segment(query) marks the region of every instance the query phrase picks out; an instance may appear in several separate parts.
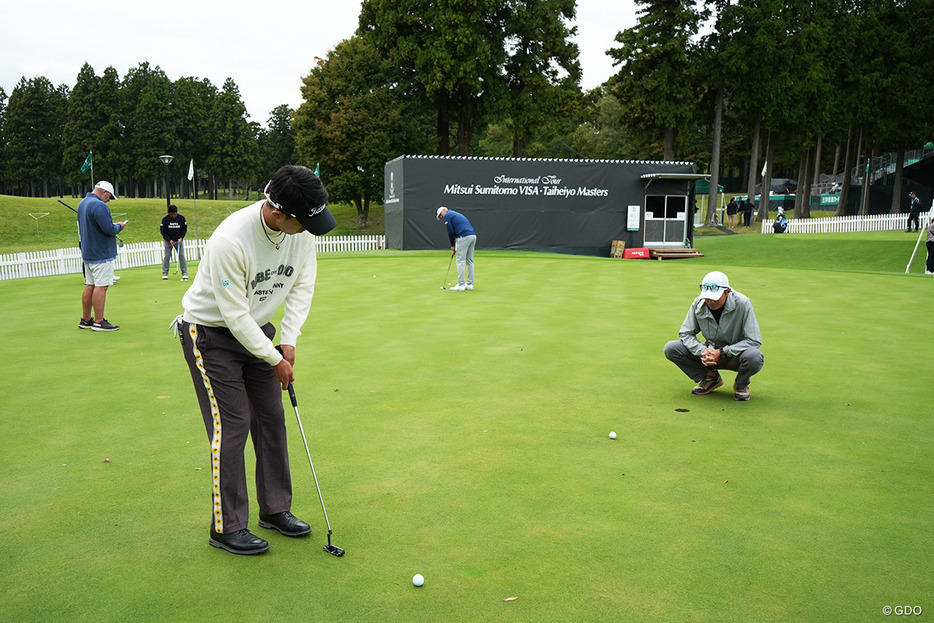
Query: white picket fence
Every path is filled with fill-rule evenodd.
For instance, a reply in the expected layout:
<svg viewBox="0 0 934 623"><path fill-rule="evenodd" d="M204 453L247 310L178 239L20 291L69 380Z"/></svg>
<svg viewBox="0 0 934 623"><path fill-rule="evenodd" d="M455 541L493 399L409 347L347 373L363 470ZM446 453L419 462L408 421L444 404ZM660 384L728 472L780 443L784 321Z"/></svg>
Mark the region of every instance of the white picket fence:
<svg viewBox="0 0 934 623"><path fill-rule="evenodd" d="M26 252L0 255L0 280L79 273L83 271L80 251L77 247L44 251ZM163 241L126 244L118 249L118 253L115 263L115 270L145 266L161 265L163 256ZM317 238L317 252L324 253L364 251L385 249L385 237L380 235L361 236L357 235L346 236L326 236ZM185 241L185 249L186 259L193 261L201 258L207 239Z"/></svg>
<svg viewBox="0 0 934 623"><path fill-rule="evenodd" d="M836 233L882 231L903 229L907 227L908 213L901 214L879 214L860 216L849 216L800 219L789 219L787 233ZM773 233L773 220L762 222L762 233ZM921 228L926 227L930 221L930 213L921 215Z"/></svg>

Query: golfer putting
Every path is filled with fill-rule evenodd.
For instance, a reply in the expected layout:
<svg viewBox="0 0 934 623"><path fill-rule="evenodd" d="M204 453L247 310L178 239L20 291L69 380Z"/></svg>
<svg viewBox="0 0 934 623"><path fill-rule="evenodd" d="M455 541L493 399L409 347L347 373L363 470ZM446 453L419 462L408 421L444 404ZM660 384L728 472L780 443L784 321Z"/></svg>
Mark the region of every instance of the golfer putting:
<svg viewBox="0 0 934 623"><path fill-rule="evenodd" d="M476 232L470 222L464 215L442 206L437 209L436 216L437 220L444 222L446 226L452 253L456 258L458 277L458 283L450 288L451 291L465 291L474 289L474 252L477 240Z"/></svg>
<svg viewBox="0 0 934 623"><path fill-rule="evenodd" d="M296 538L311 533L310 525L291 514L292 491L282 393L293 384L297 340L310 309L316 281L316 236L329 232L337 223L326 207L328 194L316 175L305 167L287 166L280 168L265 189L266 199L239 210L223 221L210 238L194 281L182 300L184 314L175 320L182 347L194 384L210 444L213 491L209 544L235 554L259 554L269 549L269 543L249 531L249 506L244 455L246 439L251 436L256 458L256 492L259 509L259 526ZM279 351L273 343L276 329L269 320L284 306Z"/></svg>
<svg viewBox="0 0 934 623"><path fill-rule="evenodd" d="M720 370L729 370L738 372L733 386L734 400L747 402L750 397L750 378L764 366L764 356L760 350L761 336L751 301L745 296L731 288L728 278L723 272L713 271L705 275L700 286L700 294L692 302L679 333L680 339L667 342L663 354L697 384L691 392L696 395L706 395L722 385L723 381ZM698 334L703 334L704 342L698 340Z"/></svg>

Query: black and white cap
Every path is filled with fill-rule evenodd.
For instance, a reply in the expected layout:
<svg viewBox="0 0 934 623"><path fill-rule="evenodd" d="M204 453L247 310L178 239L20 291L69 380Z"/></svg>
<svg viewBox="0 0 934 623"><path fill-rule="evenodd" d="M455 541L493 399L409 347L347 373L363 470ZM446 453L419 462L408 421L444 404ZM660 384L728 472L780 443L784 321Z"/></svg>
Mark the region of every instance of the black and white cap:
<svg viewBox="0 0 934 623"><path fill-rule="evenodd" d="M337 224L333 215L327 208L327 204L316 206L311 205L298 207L292 206L285 206L277 202L270 194L269 189L271 182L266 185L264 193L267 200L272 207L284 213L297 219L307 231L317 236L323 235L331 231Z"/></svg>

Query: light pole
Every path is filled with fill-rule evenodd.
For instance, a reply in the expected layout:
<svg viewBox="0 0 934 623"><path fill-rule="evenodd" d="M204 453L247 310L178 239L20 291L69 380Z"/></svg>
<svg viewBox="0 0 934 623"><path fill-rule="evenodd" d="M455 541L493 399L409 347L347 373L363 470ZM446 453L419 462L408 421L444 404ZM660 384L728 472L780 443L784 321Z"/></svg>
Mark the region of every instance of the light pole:
<svg viewBox="0 0 934 623"><path fill-rule="evenodd" d="M163 155L159 157L165 165L165 170L164 191L166 198L167 206L167 210L170 204L169 187L169 165L173 159L173 155Z"/></svg>

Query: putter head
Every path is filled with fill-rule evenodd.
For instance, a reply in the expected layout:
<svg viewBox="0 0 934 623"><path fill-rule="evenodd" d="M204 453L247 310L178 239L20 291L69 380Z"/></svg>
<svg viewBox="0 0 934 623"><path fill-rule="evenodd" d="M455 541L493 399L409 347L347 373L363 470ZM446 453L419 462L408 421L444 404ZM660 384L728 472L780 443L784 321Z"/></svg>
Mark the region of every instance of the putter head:
<svg viewBox="0 0 934 623"><path fill-rule="evenodd" d="M442 285L440 288L440 289L445 290L445 287Z"/></svg>
<svg viewBox="0 0 934 623"><path fill-rule="evenodd" d="M343 556L345 552L343 549L338 547L334 545L329 544L323 547L324 551L337 557Z"/></svg>

